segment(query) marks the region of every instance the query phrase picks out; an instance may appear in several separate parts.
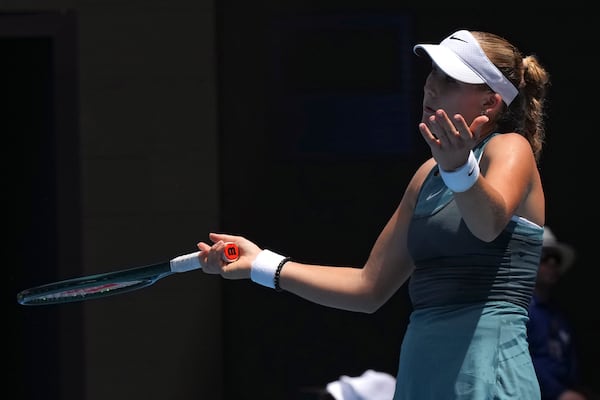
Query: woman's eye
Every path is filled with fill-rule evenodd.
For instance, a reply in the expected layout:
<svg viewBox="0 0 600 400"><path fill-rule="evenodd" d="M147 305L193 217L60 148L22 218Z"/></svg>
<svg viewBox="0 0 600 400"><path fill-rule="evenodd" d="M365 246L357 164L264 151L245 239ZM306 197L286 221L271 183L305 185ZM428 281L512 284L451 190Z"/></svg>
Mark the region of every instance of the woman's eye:
<svg viewBox="0 0 600 400"><path fill-rule="evenodd" d="M447 75L445 75L445 81L448 83L456 83L457 81L453 78Z"/></svg>
<svg viewBox="0 0 600 400"><path fill-rule="evenodd" d="M432 67L432 74L440 79L443 79L445 83L449 84L453 84L457 83L457 80L445 74L437 65L433 64Z"/></svg>

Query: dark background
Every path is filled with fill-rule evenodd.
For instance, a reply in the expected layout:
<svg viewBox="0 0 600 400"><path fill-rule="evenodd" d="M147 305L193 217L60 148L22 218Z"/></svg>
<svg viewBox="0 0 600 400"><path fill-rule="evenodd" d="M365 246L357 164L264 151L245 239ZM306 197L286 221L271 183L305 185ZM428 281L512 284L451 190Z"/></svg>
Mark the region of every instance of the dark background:
<svg viewBox="0 0 600 400"><path fill-rule="evenodd" d="M301 261L340 265L362 265L376 237L396 207L411 175L428 154L415 126L420 118L422 85L429 66L411 53L416 42L438 42L456 29L486 30L505 36L527 54L536 53L552 75L546 145L540 166L547 194L547 222L559 239L573 244L579 252L575 267L563 279L558 294L576 328L585 382L598 391L598 356L597 269L593 260L598 213L592 204L596 145L593 98L598 81L590 52L598 41L589 12L568 10L529 13L522 10L474 9L437 9L373 1L369 7L348 2L268 2L225 1L217 2L217 53L219 76L218 98L223 231L244 234L260 245ZM225 398L295 399L343 375L358 375L368 368L395 374L401 341L410 310L404 288L376 314L364 315L329 309L246 282L224 281ZM17 248L22 249L49 233L64 230L64 220L35 201L59 197L65 178L72 193L78 192L75 135L65 145L43 119L60 112L52 82L56 66L52 42L43 39L2 42L2 51L15 59L23 45L33 49L46 64L22 62L35 67L34 71L3 63L3 73L26 81L37 78L30 92L14 90L20 96L30 95L30 110L10 110L7 127L13 131L27 120L29 135L10 136L32 162L10 185L29 194L12 206L30 219L25 231L17 230ZM53 329L57 316L49 312L46 324L31 326L26 312L13 313L17 378L34 372L30 368L44 368L46 380L33 387L18 386L24 398L58 398L57 349L31 337L33 332L46 331L45 341L59 341L66 334ZM51 281L53 269L39 260L29 260ZM61 108L73 100L73 87L62 88ZM27 357L46 353L48 363L32 365ZM43 181L33 180L33 169L45 170ZM14 288L28 287L25 277L18 277ZM64 162L74 167L64 178ZM69 330L72 340L78 339L76 328ZM53 242L43 244L52 253ZM70 373L76 373L76 355ZM53 154L39 150L50 147ZM74 152L62 153L66 146Z"/></svg>

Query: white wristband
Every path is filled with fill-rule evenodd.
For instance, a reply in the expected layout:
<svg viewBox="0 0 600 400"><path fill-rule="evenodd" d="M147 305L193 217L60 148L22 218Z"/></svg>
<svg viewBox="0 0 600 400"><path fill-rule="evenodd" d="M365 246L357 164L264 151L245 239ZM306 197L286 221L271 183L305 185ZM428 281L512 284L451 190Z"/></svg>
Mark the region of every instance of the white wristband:
<svg viewBox="0 0 600 400"><path fill-rule="evenodd" d="M462 192L466 191L472 187L476 181L480 173L479 165L472 151L471 150L467 161L464 165L453 171L445 171L439 167L439 169L441 176L446 186L454 192Z"/></svg>
<svg viewBox="0 0 600 400"><path fill-rule="evenodd" d="M275 284L274 280L277 269L279 265L286 257L265 249L261 251L252 263L251 274L251 281L270 288L275 288Z"/></svg>

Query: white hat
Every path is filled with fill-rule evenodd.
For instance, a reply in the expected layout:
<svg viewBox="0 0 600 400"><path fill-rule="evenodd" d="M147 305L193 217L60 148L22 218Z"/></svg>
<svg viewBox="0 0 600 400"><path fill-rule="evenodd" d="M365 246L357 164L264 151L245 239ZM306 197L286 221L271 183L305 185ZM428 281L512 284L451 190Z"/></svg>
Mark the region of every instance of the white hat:
<svg viewBox="0 0 600 400"><path fill-rule="evenodd" d="M420 49L424 50L438 67L447 75L461 82L472 84L486 84L495 92L500 94L506 104L510 105L518 93L517 89L498 69L488 58L473 35L468 30L459 30L446 38L439 45L433 44L417 44L412 50L418 55Z"/></svg>
<svg viewBox="0 0 600 400"><path fill-rule="evenodd" d="M393 397L396 381L394 377L384 372L380 372L369 369L364 372L361 376L353 377L342 375L339 380L328 383L326 388L328 393L332 395L337 400L388 400Z"/></svg>
<svg viewBox="0 0 600 400"><path fill-rule="evenodd" d="M561 274L567 271L572 265L575 259L575 251L573 247L565 243L559 242L549 227L545 225L543 236L543 251L555 251L560 257L560 261L559 270Z"/></svg>

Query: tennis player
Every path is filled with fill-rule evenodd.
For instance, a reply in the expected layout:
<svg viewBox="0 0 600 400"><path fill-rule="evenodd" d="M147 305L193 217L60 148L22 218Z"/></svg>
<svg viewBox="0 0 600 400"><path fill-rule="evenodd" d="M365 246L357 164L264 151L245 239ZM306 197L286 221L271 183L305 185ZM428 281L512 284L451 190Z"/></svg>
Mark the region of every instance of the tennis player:
<svg viewBox="0 0 600 400"><path fill-rule="evenodd" d="M208 242L198 243L200 261L206 273L219 274L228 279L249 279L268 288L287 291L310 301L329 307L366 313L374 313L407 282L413 309L402 343L393 400L427 400L540 399L540 390L528 348L526 322L541 253L545 218L545 200L538 165L544 139L544 107L549 75L534 55L525 56L507 40L491 33L461 30L451 34L438 44L418 44L413 48L415 53L432 64L424 85L422 117L417 129L431 150L431 157L419 167L408 184L398 207L376 239L365 265L345 267L307 264L258 245L242 236L210 233ZM226 241L237 243L241 256L238 261L227 263L221 257ZM311 234L311 240L325 240L316 232Z"/></svg>

